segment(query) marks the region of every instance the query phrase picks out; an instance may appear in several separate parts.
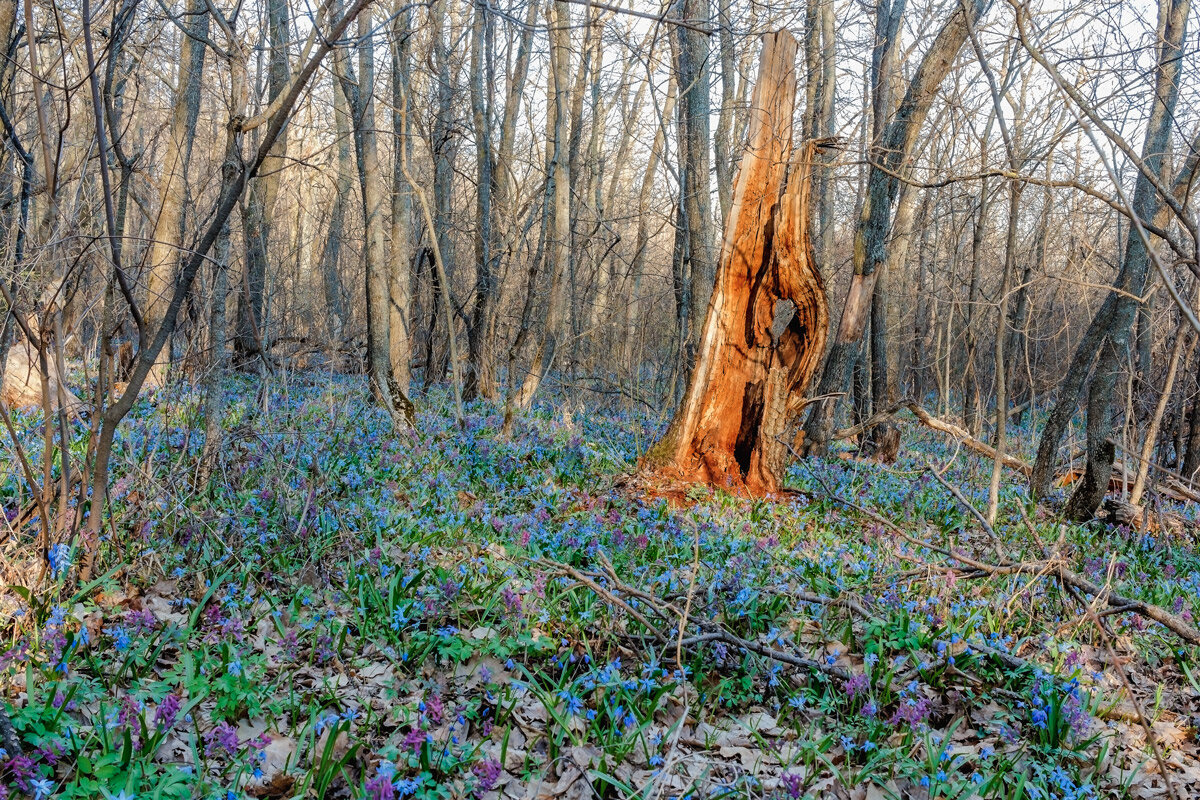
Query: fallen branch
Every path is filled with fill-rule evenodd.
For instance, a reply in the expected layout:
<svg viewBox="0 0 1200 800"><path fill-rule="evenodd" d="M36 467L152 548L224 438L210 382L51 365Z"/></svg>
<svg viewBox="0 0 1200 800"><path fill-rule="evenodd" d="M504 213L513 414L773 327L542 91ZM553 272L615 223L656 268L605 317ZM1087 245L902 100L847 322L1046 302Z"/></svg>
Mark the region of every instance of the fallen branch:
<svg viewBox="0 0 1200 800"><path fill-rule="evenodd" d="M898 402L891 407L875 414L860 424L837 431L834 435L833 439L844 439L859 435L869 429L894 418L899 411L906 409L910 411L921 424L933 430L950 435L960 440L965 447L983 456L994 460L997 456L997 450L986 443L974 437L965 429L954 423L935 417L909 397ZM1032 472L1032 466L1010 455L1005 454L1002 459L1004 465L1028 477Z"/></svg>
<svg viewBox="0 0 1200 800"><path fill-rule="evenodd" d="M831 498L835 501L864 513L916 547L928 548L975 570L993 576L1021 574L1035 576L1052 574L1065 586L1070 586L1096 598L1102 598L1110 608L1120 608L1124 611L1133 611L1162 625L1190 644L1200 646L1200 631L1176 615L1159 606L1112 592L1107 585L1102 586L1070 570L1061 558L1053 558L996 565L975 559L960 551L951 551L916 539L891 521L880 515L836 495L820 478L816 476ZM959 494L958 502L966 502Z"/></svg>

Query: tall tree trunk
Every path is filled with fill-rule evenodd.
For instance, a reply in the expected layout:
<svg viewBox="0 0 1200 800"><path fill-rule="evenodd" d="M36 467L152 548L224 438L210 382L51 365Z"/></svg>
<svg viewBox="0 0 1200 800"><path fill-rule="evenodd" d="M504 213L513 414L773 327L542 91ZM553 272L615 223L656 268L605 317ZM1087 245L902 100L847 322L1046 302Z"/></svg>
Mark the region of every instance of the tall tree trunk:
<svg viewBox="0 0 1200 800"><path fill-rule="evenodd" d="M1050 213L1053 200L1052 187L1045 186L1042 193L1042 207L1031 255L1026 261L1018 286L1014 289L1013 308L1005 350L1008 355L1007 364L1008 375L1007 380L1011 392L1015 382L1017 354L1025 351L1031 308L1029 287L1035 270L1044 271L1046 244L1049 231ZM1013 392L1013 401L1018 405L1028 402L1033 398L1033 387L1026 381L1023 385L1020 393Z"/></svg>
<svg viewBox="0 0 1200 800"><path fill-rule="evenodd" d="M899 186L897 175L908 161L923 123L939 87L967 38L969 25L980 19L991 0L968 0L952 11L926 52L891 120L884 129L881 147L873 147L865 197L856 227L854 243L854 270L834 342L828 354L817 395L835 395L827 400L816 400L806 428L806 448L820 453L827 447L837 406L837 395L846 384L850 367L865 325L878 267L885 263L888 234L892 224L892 208ZM873 105L874 109L886 108L883 84L881 80ZM889 22L876 27L884 32L893 26Z"/></svg>
<svg viewBox="0 0 1200 800"><path fill-rule="evenodd" d="M626 309L622 363L626 366L631 381L635 386L638 372L635 326L640 319L641 307L641 289L650 234L649 227L649 215L654 181L666 142L666 121L673 113L676 100L676 83L672 79L668 85L668 93L662 108L662 119L657 127L638 197L638 214L633 257L629 266L630 288Z"/></svg>
<svg viewBox="0 0 1200 800"><path fill-rule="evenodd" d="M439 294L445 292L453 296L453 285L439 285L453 280L455 272L455 258L451 233L452 228L454 160L456 145L454 102L455 88L451 73L449 50L445 25L449 18L446 0L437 0L429 10L428 25L432 39L433 64L436 70L435 113L433 122L431 147L434 165L433 201L434 211L434 230L430 233L437 238L437 248L441 256L440 268L445 280L433 272L435 289L431 302L430 339L436 336L436 318ZM442 379L446 371L449 346L448 341L446 349L439 354L436 348L432 349L433 363L427 362L425 368L425 384ZM447 327L451 336L456 328L454 313L450 312Z"/></svg>
<svg viewBox="0 0 1200 800"><path fill-rule="evenodd" d="M476 1L472 36L470 90L476 150L476 177L475 288L469 308L468 341L468 366L464 382L464 399L471 400L478 395L491 400L495 395L494 357L490 335L496 299L495 275L499 250L493 213L493 200L495 184L492 144L492 114L489 88L495 86L492 15L481 0Z"/></svg>
<svg viewBox="0 0 1200 800"><path fill-rule="evenodd" d="M701 328L713 289L716 267L711 210L710 173L710 90L709 43L705 34L679 25L676 29L676 78L680 93L676 108L680 183L680 227L676 230L677 250L682 257L684 288L679 335L683 357L680 379L685 382L694 366ZM710 16L709 0L679 0L679 16L698 25L707 24Z"/></svg>
<svg viewBox="0 0 1200 800"><path fill-rule="evenodd" d="M397 424L412 424L414 418L412 405L393 377L390 338L391 296L391 269L386 257L385 194L383 187L383 174L378 155L374 95L375 75L374 64L373 9L369 7L359 16L358 75L357 107L354 116L359 142L359 169L362 193L365 234L367 337L367 369L372 391L376 401L387 410Z"/></svg>
<svg viewBox="0 0 1200 800"><path fill-rule="evenodd" d="M1173 345L1168 360L1167 373L1160 391L1160 397L1145 432L1134 484L1130 491L1129 502L1134 505L1139 504L1145 489L1152 460L1154 445L1158 435L1159 428L1171 396L1181 360L1185 358L1184 353L1185 346L1190 348L1195 345L1188 343L1191 331L1186 320L1180 320L1175 332Z"/></svg>
<svg viewBox="0 0 1200 800"><path fill-rule="evenodd" d="M972 260L963 333L964 337L965 360L962 389L964 425L978 439L982 423L980 410L981 394L976 365L977 354L976 331L977 308L980 302L982 272L983 244L986 233L989 204L988 182L986 178L980 180L980 193L972 238Z"/></svg>
<svg viewBox="0 0 1200 800"><path fill-rule="evenodd" d="M550 277L549 298L543 333L516 400L520 408L528 410L542 380L553 365L566 303L566 274L570 263L571 179L568 154L569 142L570 7L567 0L552 0L551 36L552 118L547 121L554 131L547 144L552 156L548 165L546 197L546 267ZM536 292L536 287L531 283L529 293Z"/></svg>
<svg viewBox="0 0 1200 800"><path fill-rule="evenodd" d="M1067 375L1051 419L1062 426L1053 428L1048 423L1040 442L1032 489L1036 495L1044 494L1052 477L1058 443L1078 399L1084 376L1095 353L1100 353L1089 389L1087 409L1087 465L1084 477L1069 500L1065 513L1074 520L1091 519L1108 489L1115 452L1108 439L1112 432L1111 415L1118 372L1129 346L1130 335L1138 304L1134 298L1144 293L1151 257L1138 225L1131 225L1126 240L1123 263L1114 290L1110 292L1088 331L1091 339L1103 338L1103 348L1086 337L1077 350L1072 368L1080 367L1078 376ZM1160 25L1164 34L1159 46L1155 90L1141 156L1146 172L1139 170L1131 210L1142 220L1154 220L1162 201L1146 171L1161 181L1168 152L1181 71L1180 53L1190 6L1189 0L1165 0L1160 6Z"/></svg>
<svg viewBox="0 0 1200 800"><path fill-rule="evenodd" d="M347 322L347 317L339 268L342 241L344 234L346 205L349 203L354 181L354 168L351 162L351 148L353 141L351 114L347 97L335 78L333 88L333 106L336 141L336 176L335 191L328 229L322 248L318 267L322 283L323 295L330 314L329 320L330 328L328 340L333 354L339 353L344 341Z"/></svg>
<svg viewBox="0 0 1200 800"><path fill-rule="evenodd" d="M804 390L820 359L827 328L827 314L821 277L816 267L808 231L814 149L812 142L798 149L788 168L796 87L795 69L796 41L785 31L765 35L761 65L752 103L750 136L735 186L730 218L726 226L719 270L687 392L666 434L645 457L645 465L681 479L766 493L779 490L787 444L782 440L789 421L799 410Z"/></svg>
<svg viewBox="0 0 1200 800"><path fill-rule="evenodd" d="M1194 480L1200 476L1200 353L1198 353L1192 373L1193 377L1193 401L1190 413L1187 420L1188 431L1187 436L1187 442L1180 471L1188 480Z"/></svg>
<svg viewBox="0 0 1200 800"><path fill-rule="evenodd" d="M401 391L407 396L411 390L412 310L414 289L413 262L414 253L413 234L413 207L412 192L404 176L405 165L410 156L411 142L408 116L410 88L412 13L404 0L397 0L392 27L391 56L393 147L393 164L391 210L390 307L390 356L393 378Z"/></svg>
<svg viewBox="0 0 1200 800"><path fill-rule="evenodd" d="M276 139L258 177L252 179L243 217L243 226L246 248L245 270L239 289L234 356L235 364L244 368L256 359L265 359L268 334L265 328L266 304L267 256L271 227L271 220L280 183L281 171L286 162L287 136L286 127ZM288 53L289 33L288 7L287 0L268 0L267 8L270 51L267 106L271 105L285 90L291 76Z"/></svg>
<svg viewBox="0 0 1200 800"><path fill-rule="evenodd" d="M733 26L730 12L732 0L718 0L719 56L721 72L721 103L716 131L713 140L717 189L722 221L727 220L732 202L733 166L732 151L735 144L732 140L732 128L735 99L735 84L736 74Z"/></svg>
<svg viewBox="0 0 1200 800"><path fill-rule="evenodd" d="M184 231L183 213L187 194L188 173L200 107L202 78L206 46L196 38L207 38L210 18L203 0L189 0L184 25L188 32L181 32L180 56L172 114L159 188L162 203L154 227L147 262L150 271L145 315L146 323L155 328L161 323L179 257ZM159 358L147 379L147 383L153 387L165 383L167 367L171 356L169 349Z"/></svg>

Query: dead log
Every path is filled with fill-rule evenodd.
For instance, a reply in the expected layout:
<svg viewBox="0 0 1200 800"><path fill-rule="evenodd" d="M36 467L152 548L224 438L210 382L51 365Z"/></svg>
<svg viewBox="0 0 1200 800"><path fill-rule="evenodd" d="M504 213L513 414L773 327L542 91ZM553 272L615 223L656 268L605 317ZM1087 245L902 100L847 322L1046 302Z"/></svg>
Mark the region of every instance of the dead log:
<svg viewBox="0 0 1200 800"><path fill-rule="evenodd" d="M803 394L823 353L829 318L823 288L808 232L812 166L820 143L808 142L792 154L792 123L796 90L796 41L786 30L764 35L758 82L754 89L747 147L736 179L716 279L688 389L668 431L643 460L643 467L686 482L703 482L762 494L778 490L787 451L783 436L788 421L802 406Z"/></svg>

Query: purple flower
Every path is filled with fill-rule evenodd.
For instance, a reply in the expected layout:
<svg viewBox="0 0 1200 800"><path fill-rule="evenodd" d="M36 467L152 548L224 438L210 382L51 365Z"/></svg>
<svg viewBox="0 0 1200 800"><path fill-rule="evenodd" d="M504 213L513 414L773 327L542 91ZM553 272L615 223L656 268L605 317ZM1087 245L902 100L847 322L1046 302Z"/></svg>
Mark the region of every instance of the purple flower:
<svg viewBox="0 0 1200 800"><path fill-rule="evenodd" d="M498 761L491 759L486 759L475 764L472 769L478 781L474 791L475 796L478 797L494 788L502 773L502 767Z"/></svg>
<svg viewBox="0 0 1200 800"><path fill-rule="evenodd" d="M425 702L425 715L432 724L439 724L443 721L444 705L442 700L439 694L435 692L430 695Z"/></svg>
<svg viewBox="0 0 1200 800"><path fill-rule="evenodd" d="M158 706L155 711L154 720L155 727L160 731L164 731L173 727L182 704L181 698L174 694L168 694Z"/></svg>
<svg viewBox="0 0 1200 800"><path fill-rule="evenodd" d="M406 734L403 743L405 749L416 753L420 752L421 746L426 742L426 736L425 732L418 728L414 728Z"/></svg>
<svg viewBox="0 0 1200 800"><path fill-rule="evenodd" d="M915 699L911 699L901 702L889 721L890 724L895 725L905 723L914 728L925 722L931 711L929 700L923 697Z"/></svg>
<svg viewBox="0 0 1200 800"><path fill-rule="evenodd" d="M853 699L860 693L865 694L868 692L870 685L869 677L865 674L855 674L845 681L843 688L848 698Z"/></svg>
<svg viewBox="0 0 1200 800"><path fill-rule="evenodd" d="M384 775L377 775L372 779L367 781L365 787L368 797L372 800L395 800L396 795L394 787L390 776Z"/></svg>
<svg viewBox="0 0 1200 800"><path fill-rule="evenodd" d="M133 631L141 633L153 630L157 626L157 621L153 614L148 610L144 609L140 611L128 611L124 616L125 625Z"/></svg>
<svg viewBox="0 0 1200 800"><path fill-rule="evenodd" d="M803 790L803 780L801 775L793 773L784 773L780 778L783 790L788 797L793 798L800 798Z"/></svg>
<svg viewBox="0 0 1200 800"><path fill-rule="evenodd" d="M238 739L236 730L228 722L222 722L204 734L205 752L209 757L222 753L232 756L236 753L238 746Z"/></svg>

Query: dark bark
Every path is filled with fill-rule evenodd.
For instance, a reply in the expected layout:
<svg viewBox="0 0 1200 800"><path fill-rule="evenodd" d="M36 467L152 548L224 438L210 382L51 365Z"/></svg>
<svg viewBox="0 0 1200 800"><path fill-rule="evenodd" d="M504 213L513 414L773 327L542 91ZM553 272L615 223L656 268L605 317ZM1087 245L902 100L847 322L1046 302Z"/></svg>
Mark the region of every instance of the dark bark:
<svg viewBox="0 0 1200 800"><path fill-rule="evenodd" d="M980 193L972 238L972 260L964 327L965 362L962 388L964 425L975 437L979 437L982 424L981 406L981 391L977 373L977 356L976 327L977 311L980 301L980 284L982 277L982 249L987 226L987 214L989 206L988 183L986 178L980 182Z"/></svg>
<svg viewBox="0 0 1200 800"><path fill-rule="evenodd" d="M818 396L835 395L829 399L815 401L806 426L806 450L823 453L829 440L840 393L845 384L867 317L878 268L885 264L888 235L892 225L892 211L900 183L895 176L909 160L918 135L938 89L967 38L970 25L975 24L990 4L990 0L970 0L952 11L924 56L890 122L885 125L880 117L890 105L887 80L876 80L873 95L874 124L880 132L879 144L871 146L871 161L864 200L856 227L854 243L854 271L839 325L816 392ZM896 9L886 10L882 3L877 18L877 55L875 60L881 75L888 58L888 31L894 32L900 21Z"/></svg>
<svg viewBox="0 0 1200 800"><path fill-rule="evenodd" d="M495 87L492 16L482 2L477 2L472 40L471 100L476 147L476 179L475 288L468 311L468 365L464 382L464 399L471 400L478 396L490 399L495 397L493 330L497 288L495 282L499 253L496 222L493 218L493 198L496 186L494 155L492 149L492 111L489 92L484 87Z"/></svg>
<svg viewBox="0 0 1200 800"><path fill-rule="evenodd" d="M270 220L280 181L279 172L287 151L287 132L282 132L273 144L266 174L252 181L243 219L246 254L245 272L242 278L237 309L237 326L234 344L234 364L244 368L265 355L268 334L265 328L267 257L271 227ZM268 0L268 23L270 47L268 86L266 105L270 105L286 90L291 74L288 54L289 32L288 7L286 0Z"/></svg>
<svg viewBox="0 0 1200 800"><path fill-rule="evenodd" d="M1076 405L1086 373L1096 351L1100 352L1088 398L1088 450L1087 473L1068 506L1075 519L1096 511L1107 487L1106 476L1111 474L1111 462L1104 443L1112 433L1110 418L1117 372L1129 349L1132 326L1139 305L1134 298L1144 293L1151 261L1146 241L1136 225L1130 226L1126 240L1124 257L1114 290L1110 292L1077 350L1051 418L1056 424L1043 430L1031 488L1037 497L1046 493L1053 473L1059 442ZM1155 90L1142 153L1143 170L1139 170L1131 210L1140 220L1153 220L1163 202L1151 179L1161 182L1179 88L1180 52L1189 11L1189 0L1170 0L1160 5L1160 25L1164 35L1159 47ZM1108 341L1103 348L1097 347L1099 338Z"/></svg>
<svg viewBox="0 0 1200 800"><path fill-rule="evenodd" d="M685 283L678 332L683 357L681 380L685 383L694 365L701 329L713 288L716 269L709 183L710 177L710 75L708 38L700 32L680 26L676 28L676 80L681 92L676 106L680 181L679 224L676 230L676 250L681 260L682 279ZM708 0L679 0L680 18L702 25L708 23L710 12Z"/></svg>
<svg viewBox="0 0 1200 800"><path fill-rule="evenodd" d="M454 132L455 118L454 106L455 87L451 76L449 49L444 24L449 19L445 0L439 0L429 10L429 25L432 44L433 64L436 70L435 112L433 121L431 146L434 165L433 200L435 229L432 233L436 238L447 280L453 281L455 273L455 258L451 233L452 229L454 160L458 135ZM424 379L426 386L445 377L448 364L448 341L444 348L437 348L437 313L438 297L443 288L453 296L453 286L442 287L435 277L431 301L431 318L429 336L433 340L432 359L426 359ZM448 328L454 330L454 321L451 317Z"/></svg>
<svg viewBox="0 0 1200 800"><path fill-rule="evenodd" d="M1193 370L1194 381L1192 406L1187 421L1188 432L1186 448L1184 452L1182 467L1180 471L1186 478L1195 480L1200 472L1200 355L1198 353Z"/></svg>

